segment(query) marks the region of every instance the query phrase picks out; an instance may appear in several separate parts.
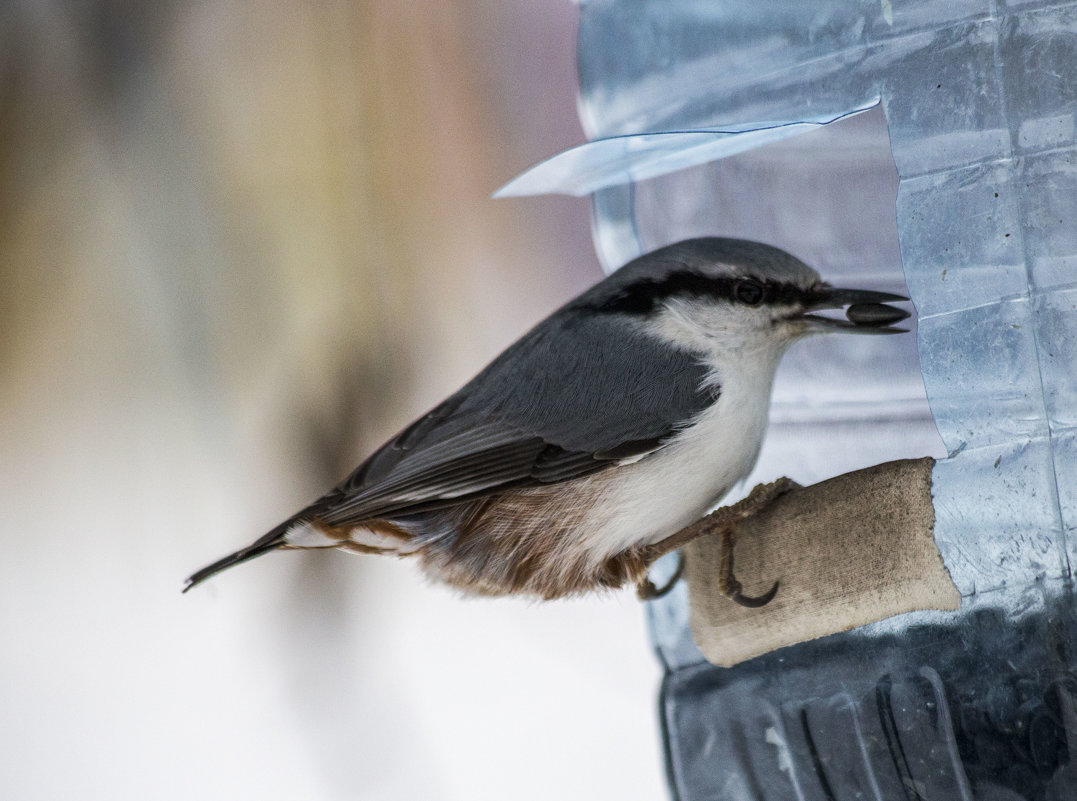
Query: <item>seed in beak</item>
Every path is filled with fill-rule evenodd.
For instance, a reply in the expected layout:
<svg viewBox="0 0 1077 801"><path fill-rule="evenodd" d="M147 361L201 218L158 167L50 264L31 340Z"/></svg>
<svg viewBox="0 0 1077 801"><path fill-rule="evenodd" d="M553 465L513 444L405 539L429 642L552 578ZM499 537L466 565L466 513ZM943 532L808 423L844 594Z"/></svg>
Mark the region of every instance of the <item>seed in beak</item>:
<svg viewBox="0 0 1077 801"><path fill-rule="evenodd" d="M858 326L865 326L878 327L890 325L909 317L909 313L901 309L880 303L861 303L849 306L846 312L848 320Z"/></svg>

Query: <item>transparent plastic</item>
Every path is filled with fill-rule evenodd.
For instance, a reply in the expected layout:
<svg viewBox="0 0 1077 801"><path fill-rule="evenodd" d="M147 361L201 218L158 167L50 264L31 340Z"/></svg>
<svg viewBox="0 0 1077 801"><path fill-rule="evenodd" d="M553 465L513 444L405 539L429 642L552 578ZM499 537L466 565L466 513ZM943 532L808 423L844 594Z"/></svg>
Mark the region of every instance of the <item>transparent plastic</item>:
<svg viewBox="0 0 1077 801"><path fill-rule="evenodd" d="M752 482L787 473L804 483L892 457L940 455L934 474L937 543L964 600L957 613L914 613L773 653L729 670L704 664L688 634L683 587L650 607L654 641L667 670L661 698L671 789L679 799L1077 799L1077 640L1070 579L1077 524L1077 4L1010 0L922 0L918 2L594 0L580 4L579 57L582 119L595 144L520 179L510 191L593 191L595 244L611 268L654 246L698 233L762 238L799 255L836 283L893 289L906 284L918 313L916 341L814 341L790 353L776 387L771 432ZM771 132L816 131L750 151ZM721 148L740 155L704 165ZM882 110L844 118L879 101Z"/></svg>

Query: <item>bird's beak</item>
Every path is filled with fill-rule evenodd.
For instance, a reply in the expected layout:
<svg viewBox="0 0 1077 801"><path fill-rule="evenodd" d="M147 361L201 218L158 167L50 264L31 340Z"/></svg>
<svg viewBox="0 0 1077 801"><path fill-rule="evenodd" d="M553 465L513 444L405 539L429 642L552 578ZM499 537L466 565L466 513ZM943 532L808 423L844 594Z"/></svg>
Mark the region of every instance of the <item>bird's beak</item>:
<svg viewBox="0 0 1077 801"><path fill-rule="evenodd" d="M902 333L908 329L894 328L893 324L910 317L909 312L885 304L892 302L908 301L904 296L877 291L835 288L824 284L814 289L806 300L805 309L796 317L809 324L809 330L820 332L841 330L850 333L879 334ZM807 312L830 309L845 309L846 319L816 315Z"/></svg>

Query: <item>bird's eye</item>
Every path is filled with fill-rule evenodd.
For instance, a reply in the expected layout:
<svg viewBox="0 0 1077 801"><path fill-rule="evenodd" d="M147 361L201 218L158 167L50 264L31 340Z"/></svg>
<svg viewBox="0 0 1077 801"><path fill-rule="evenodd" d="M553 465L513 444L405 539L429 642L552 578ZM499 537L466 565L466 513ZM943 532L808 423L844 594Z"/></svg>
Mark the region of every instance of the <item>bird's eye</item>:
<svg viewBox="0 0 1077 801"><path fill-rule="evenodd" d="M740 302L750 305L758 305L764 299L764 288L758 281L751 279L742 279L734 286L734 294L736 299Z"/></svg>

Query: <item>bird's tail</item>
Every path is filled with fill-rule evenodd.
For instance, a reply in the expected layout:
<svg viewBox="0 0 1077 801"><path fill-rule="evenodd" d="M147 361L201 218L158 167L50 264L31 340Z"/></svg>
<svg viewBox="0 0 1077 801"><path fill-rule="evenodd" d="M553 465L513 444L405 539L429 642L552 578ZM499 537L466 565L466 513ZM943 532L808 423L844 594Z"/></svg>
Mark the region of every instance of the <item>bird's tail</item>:
<svg viewBox="0 0 1077 801"><path fill-rule="evenodd" d="M252 544L229 555L199 570L186 579L182 592L186 593L190 589L216 574L230 567L243 563L268 552L279 548L285 544L285 533L294 521L290 519L276 527Z"/></svg>

